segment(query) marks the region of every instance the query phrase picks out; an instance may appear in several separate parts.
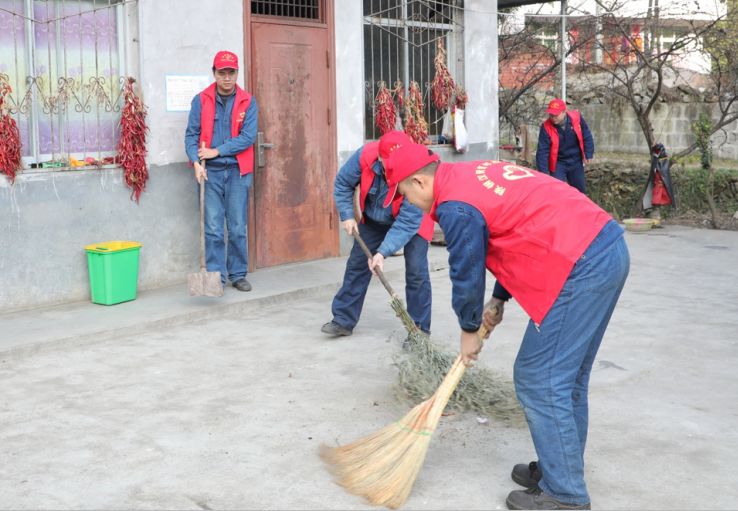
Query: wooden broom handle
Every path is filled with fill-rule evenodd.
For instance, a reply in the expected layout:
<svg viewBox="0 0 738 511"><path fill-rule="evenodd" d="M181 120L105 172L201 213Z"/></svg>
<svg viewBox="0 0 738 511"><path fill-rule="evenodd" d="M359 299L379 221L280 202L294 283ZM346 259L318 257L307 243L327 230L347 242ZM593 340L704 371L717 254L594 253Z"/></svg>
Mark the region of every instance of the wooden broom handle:
<svg viewBox="0 0 738 511"><path fill-rule="evenodd" d="M396 299L397 295L389 283L386 279L381 269L375 266L374 270L385 288L392 297ZM367 259L372 259L372 255L371 252L361 237L357 229L353 231L353 235L359 245L365 254L369 258Z"/></svg>
<svg viewBox="0 0 738 511"><path fill-rule="evenodd" d="M385 277L381 269L375 266L374 270L385 288L392 297L397 297L395 292ZM358 230L354 230L353 235L359 245L365 254L370 259L373 257L370 250L361 237ZM478 335L482 342L484 341L490 331L482 324L477 332ZM496 303L492 308L496 316L500 314L499 308Z"/></svg>
<svg viewBox="0 0 738 511"><path fill-rule="evenodd" d="M487 336L491 331L489 330L482 324L477 332L478 336L483 344ZM494 304L491 309L495 315L500 315L500 309L498 305Z"/></svg>

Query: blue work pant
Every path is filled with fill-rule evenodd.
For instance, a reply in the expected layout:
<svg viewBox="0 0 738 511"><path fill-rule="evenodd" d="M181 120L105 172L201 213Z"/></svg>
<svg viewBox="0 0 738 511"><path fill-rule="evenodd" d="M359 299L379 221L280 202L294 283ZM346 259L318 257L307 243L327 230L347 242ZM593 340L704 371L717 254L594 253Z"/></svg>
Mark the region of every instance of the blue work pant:
<svg viewBox="0 0 738 511"><path fill-rule="evenodd" d="M588 384L593 363L609 321L629 271L629 255L620 227L612 220L603 229L576 264L553 306L540 325L529 323L514 365L514 377L517 396L524 410L543 476L538 486L545 492L566 503L581 505L590 502L584 479L584 455L588 426Z"/></svg>
<svg viewBox="0 0 738 511"><path fill-rule="evenodd" d="M226 284L226 276L232 283L246 277L248 269L247 231L248 215L248 193L253 181L253 173L241 176L238 167L232 166L222 170L209 170L205 188L205 250L207 271L220 271L222 283ZM227 252L225 232L224 224L227 228Z"/></svg>
<svg viewBox="0 0 738 511"><path fill-rule="evenodd" d="M404 247L405 269L405 288L408 313L417 325L425 332L430 332L432 296L427 257L429 242L416 234L410 240ZM355 240L347 262L342 286L334 298L332 305L333 320L338 324L352 330L359 319L372 274L368 267L367 258ZM381 225L374 223L359 223L359 233L373 255L382 242L391 225Z"/></svg>
<svg viewBox="0 0 738 511"><path fill-rule="evenodd" d="M564 164L557 162L556 171L551 175L556 178L567 183L581 192L586 194L586 183L584 170L584 166L580 163Z"/></svg>

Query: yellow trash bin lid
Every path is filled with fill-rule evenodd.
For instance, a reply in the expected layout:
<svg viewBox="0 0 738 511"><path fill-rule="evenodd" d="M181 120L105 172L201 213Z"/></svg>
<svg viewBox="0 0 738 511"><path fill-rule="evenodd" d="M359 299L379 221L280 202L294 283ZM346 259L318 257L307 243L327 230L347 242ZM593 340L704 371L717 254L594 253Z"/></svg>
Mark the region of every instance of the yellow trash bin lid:
<svg viewBox="0 0 738 511"><path fill-rule="evenodd" d="M108 241L100 243L91 244L84 247L87 252L92 253L106 253L126 251L140 248L142 244L138 242L130 241Z"/></svg>

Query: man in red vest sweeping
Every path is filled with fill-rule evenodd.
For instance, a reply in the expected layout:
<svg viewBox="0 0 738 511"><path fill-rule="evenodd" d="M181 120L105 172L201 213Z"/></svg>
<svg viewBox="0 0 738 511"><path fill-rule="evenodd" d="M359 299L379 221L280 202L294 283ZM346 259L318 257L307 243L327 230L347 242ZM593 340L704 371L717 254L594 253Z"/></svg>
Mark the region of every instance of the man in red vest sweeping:
<svg viewBox="0 0 738 511"><path fill-rule="evenodd" d="M581 114L575 110L567 110L565 101L557 98L550 102L547 109L548 119L541 125L536 154L536 166L539 171L550 173L553 177L566 182L583 193L587 192L586 187L584 167L593 157L594 151L594 142L592 134Z"/></svg>
<svg viewBox="0 0 738 511"><path fill-rule="evenodd" d="M207 271L219 271L224 284L226 276L238 291L251 291L251 285L246 278L248 268L247 231L248 193L253 181L254 148L258 127L258 108L255 99L237 85L238 69L238 58L233 52L219 50L214 59L212 68L215 82L193 98L185 136L185 146L187 154L194 167L194 174L198 183L205 181L205 249ZM228 232L228 244L226 252L224 221ZM208 160L204 168L198 160Z"/></svg>
<svg viewBox="0 0 738 511"><path fill-rule="evenodd" d="M350 336L359 319L374 265L382 267L384 259L404 247L407 310L410 316L421 330L429 333L431 321L431 287L427 259L428 246L433 234L434 223L429 217L401 197L384 205L388 189L384 173L383 161L396 149L412 142L404 132L390 131L375 142L368 143L356 151L340 169L334 182L334 196L342 225L347 234L352 235L356 228L374 256L369 262L357 242L354 242L346 267L342 286L334 298L332 305L333 319L322 327L322 332L334 336ZM359 208L362 214L361 221L358 225L354 217L353 196L357 185L359 189Z"/></svg>
<svg viewBox="0 0 738 511"><path fill-rule="evenodd" d="M397 192L427 213L442 227L447 242L452 290L452 306L459 320L461 354L466 363L476 359L482 346L476 332L483 322L490 329L502 320L505 302L512 296L531 318L525 333L514 366L515 391L525 413L539 461L514 466L512 480L529 489L512 491L507 498L508 509L590 509L590 499L584 480L584 452L588 427L588 382L593 362L629 271L629 256L621 228L607 213L574 188L543 173L505 162L483 161L443 163L423 145L409 145L396 150L387 162L390 201ZM498 305L499 317L483 311L485 288L485 266L497 279L489 305Z"/></svg>

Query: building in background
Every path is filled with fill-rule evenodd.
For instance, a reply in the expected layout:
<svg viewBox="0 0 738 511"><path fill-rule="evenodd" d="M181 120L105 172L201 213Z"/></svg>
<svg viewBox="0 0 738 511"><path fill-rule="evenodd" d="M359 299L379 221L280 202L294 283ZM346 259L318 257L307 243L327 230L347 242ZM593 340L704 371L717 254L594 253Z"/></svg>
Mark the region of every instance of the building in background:
<svg viewBox="0 0 738 511"><path fill-rule="evenodd" d="M197 194L183 147L183 137L191 96L212 81L210 67L215 51L229 48L241 56L240 84L255 95L260 105L260 131L248 245L254 269L335 256L346 251L349 242L339 234L339 223L332 199L332 182L339 165L366 141L376 138L374 101L378 81L418 82L423 92L431 142L437 142L443 116L431 106L429 94L438 40L443 41L453 78L465 87L469 98L465 120L469 138L469 151L458 155L450 145L432 145L446 160L497 157L497 63L496 2L477 0L209 0L207 10L196 0L0 0L0 71L13 87L11 113L20 126L24 167L13 185L0 176L0 267L4 268L0 297L4 310L86 299L89 295L84 245L120 238L142 242L139 288L144 289L179 283L197 267ZM134 77L147 108L149 180L139 204L133 203L115 159L123 79Z"/></svg>

